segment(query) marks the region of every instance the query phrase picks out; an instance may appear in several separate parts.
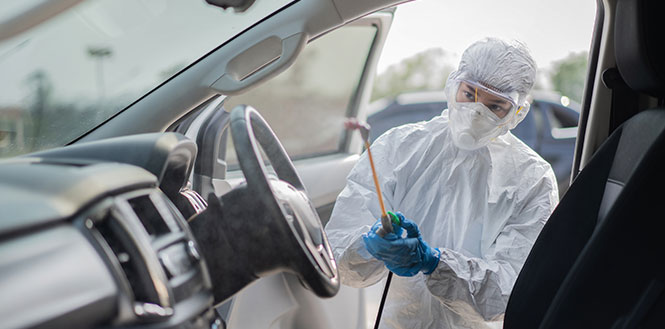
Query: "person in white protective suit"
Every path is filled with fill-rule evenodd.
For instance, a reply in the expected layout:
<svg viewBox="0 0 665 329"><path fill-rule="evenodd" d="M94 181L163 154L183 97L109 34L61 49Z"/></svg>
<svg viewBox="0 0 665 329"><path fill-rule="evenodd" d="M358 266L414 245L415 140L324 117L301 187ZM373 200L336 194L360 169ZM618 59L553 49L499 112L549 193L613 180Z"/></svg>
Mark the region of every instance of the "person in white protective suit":
<svg viewBox="0 0 665 329"><path fill-rule="evenodd" d="M381 213L367 156L363 154L349 175L346 187L338 197L326 231L337 261L342 283L354 287L366 287L376 283L386 276L389 269L398 275L392 280L381 322L381 328L486 328L488 321L501 321L516 278L536 238L559 200L555 176L549 164L510 132L528 113L529 107L526 97L533 85L536 71L535 63L524 45L490 38L473 43L463 54L458 69L450 74L445 87L449 108L431 120L393 128L374 141L371 148L387 210L401 211L401 226L406 231L380 237L377 233Z"/></svg>

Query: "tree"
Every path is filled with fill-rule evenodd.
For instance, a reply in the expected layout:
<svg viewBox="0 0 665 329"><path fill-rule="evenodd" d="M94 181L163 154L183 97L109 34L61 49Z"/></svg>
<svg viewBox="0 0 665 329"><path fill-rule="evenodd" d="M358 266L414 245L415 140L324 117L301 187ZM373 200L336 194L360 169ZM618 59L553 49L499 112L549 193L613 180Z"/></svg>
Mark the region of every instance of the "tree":
<svg viewBox="0 0 665 329"><path fill-rule="evenodd" d="M588 52L581 52L579 53L571 53L565 58L558 61L554 62L551 77L550 77L553 88L560 93L578 102L581 102L586 75L587 67L588 63L587 62Z"/></svg>
<svg viewBox="0 0 665 329"><path fill-rule="evenodd" d="M447 62L447 55L443 49L438 48L434 48L416 54L403 60L397 64L391 66L384 72L378 75L375 82L372 94L372 100L388 97L394 97L401 93L414 91L435 90L439 90L443 88L449 73L455 68Z"/></svg>

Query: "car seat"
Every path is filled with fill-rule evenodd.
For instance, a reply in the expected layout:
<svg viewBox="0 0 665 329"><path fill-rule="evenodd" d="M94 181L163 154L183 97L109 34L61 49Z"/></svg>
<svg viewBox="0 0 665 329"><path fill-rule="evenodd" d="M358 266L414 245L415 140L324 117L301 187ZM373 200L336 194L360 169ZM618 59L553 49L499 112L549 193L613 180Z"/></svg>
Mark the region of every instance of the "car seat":
<svg viewBox="0 0 665 329"><path fill-rule="evenodd" d="M517 279L506 310L504 328L660 328L664 326L660 316L665 313L665 263L662 259L665 243L665 195L662 191L665 185L665 107L640 111L616 129L604 143L580 173L549 219L535 243ZM633 91L657 97L661 105L665 94L665 55L660 38L662 34L658 16L663 12L661 1L643 1L617 0L614 35L615 52L618 69L626 83ZM614 107L619 111L636 111L637 109L623 109Z"/></svg>

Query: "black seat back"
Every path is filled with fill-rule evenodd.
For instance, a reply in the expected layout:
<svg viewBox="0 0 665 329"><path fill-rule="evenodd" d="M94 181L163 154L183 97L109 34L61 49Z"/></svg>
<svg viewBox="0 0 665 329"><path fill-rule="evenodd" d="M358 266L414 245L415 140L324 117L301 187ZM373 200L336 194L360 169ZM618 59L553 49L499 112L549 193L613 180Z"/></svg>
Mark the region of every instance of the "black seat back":
<svg viewBox="0 0 665 329"><path fill-rule="evenodd" d="M636 115L615 130L577 177L541 232L515 284L505 315L504 328L620 328L665 327L658 315L665 311L665 263L661 260L665 238L665 177L665 109L652 109ZM665 95L665 57L661 47L653 47L656 23L653 19L654 6L663 6L657 1L618 0L615 33L616 58L619 70L629 86L634 90L661 98ZM641 75L637 70L650 71Z"/></svg>

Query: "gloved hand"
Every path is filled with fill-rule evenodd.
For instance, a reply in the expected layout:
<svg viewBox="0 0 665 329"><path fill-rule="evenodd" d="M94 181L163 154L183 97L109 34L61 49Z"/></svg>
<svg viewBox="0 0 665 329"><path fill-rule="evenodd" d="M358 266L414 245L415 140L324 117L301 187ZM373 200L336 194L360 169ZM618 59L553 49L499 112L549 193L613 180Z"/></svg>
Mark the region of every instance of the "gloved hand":
<svg viewBox="0 0 665 329"><path fill-rule="evenodd" d="M389 269L396 274L401 275L399 272L404 272L411 273L414 267L419 269L409 276L416 275L420 270L425 274L431 274L437 266L439 262L440 251L436 248L431 248L423 239L419 229L416 223L404 217L401 213L397 213L397 215L400 219L400 224L407 234L403 240L410 241L405 244L416 246L414 258L411 259L416 265L407 266L397 263L393 264L383 261Z"/></svg>
<svg viewBox="0 0 665 329"><path fill-rule="evenodd" d="M394 258L395 252L399 252L399 248L390 245L387 241L394 241L398 239L402 236L404 231L399 224L399 217L389 212L389 215L394 216L392 222L393 233L387 233L384 237L380 237L377 233L378 230L382 228L382 222L380 218L374 223L369 232L363 235L363 240L368 251L376 258L383 261L389 258Z"/></svg>
<svg viewBox="0 0 665 329"><path fill-rule="evenodd" d="M438 264L440 253L438 249L432 249L424 242L417 226L414 222L407 219L400 213L396 213L400 221L400 227L398 228L393 224L394 233L387 234L382 238L375 233L381 226L380 219L375 223L367 234L363 235L363 240L368 251L376 258L383 261L388 269L394 273L401 276L412 276L423 270L424 274L429 274L435 269ZM404 238L402 227L407 232Z"/></svg>
<svg viewBox="0 0 665 329"><path fill-rule="evenodd" d="M417 240L411 239L405 239L402 237L404 230L399 226L393 223L393 229L394 233L387 233L383 238L376 233L382 226L380 218L375 223L367 233L363 235L363 240L366 248L373 257L384 262L388 268L392 271L391 267L396 268L398 272L396 274L404 276L413 276L419 272L420 268L419 263L411 261L418 258L417 251ZM394 265L400 264L399 269Z"/></svg>

